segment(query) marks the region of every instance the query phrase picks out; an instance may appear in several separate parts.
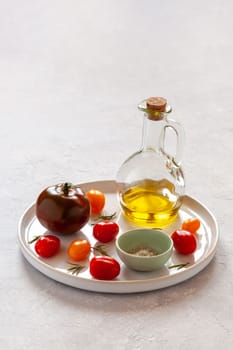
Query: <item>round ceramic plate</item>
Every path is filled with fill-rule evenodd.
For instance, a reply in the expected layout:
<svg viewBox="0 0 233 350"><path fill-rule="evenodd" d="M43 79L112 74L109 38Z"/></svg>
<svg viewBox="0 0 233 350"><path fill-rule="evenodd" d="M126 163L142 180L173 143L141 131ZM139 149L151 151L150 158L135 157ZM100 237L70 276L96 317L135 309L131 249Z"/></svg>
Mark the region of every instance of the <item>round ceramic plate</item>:
<svg viewBox="0 0 233 350"><path fill-rule="evenodd" d="M46 259L41 258L35 253L34 244L27 243L36 236L45 234L47 232L45 228L40 225L35 215L35 204L31 205L24 213L20 220L18 230L18 237L21 250L28 262L41 272L51 278L62 283L78 288L90 291L112 293L132 293L149 291L159 289L180 283L194 276L207 266L212 259L215 253L219 235L217 223L212 213L198 201L186 195L179 211L179 215L176 221L164 230L167 234L171 234L174 230L180 228L182 220L192 217L196 217L200 219L201 223L200 229L198 230L197 249L193 255L178 255L174 249L172 256L165 266L161 269L153 272L138 272L128 269L122 262L120 275L115 280L109 281L104 281L93 279L89 272L89 261L93 255L90 255L88 260L82 262L83 268L78 275L73 275L69 270L70 265L68 259L66 251L69 244L72 240L79 238L86 238L90 241L92 246L94 246L99 243L92 236L93 222L90 222L84 226L82 230L65 237L61 235L61 251L54 257ZM99 181L80 184L80 187L85 191L92 189L97 189L105 193L106 197L106 203L103 215L109 215L115 212L117 213L116 220L121 228L119 234L125 231L134 228L121 214L117 198L116 189L116 183L113 181ZM105 248L110 255L120 261L115 250L115 242L107 244ZM171 266L189 263L187 266L179 269Z"/></svg>

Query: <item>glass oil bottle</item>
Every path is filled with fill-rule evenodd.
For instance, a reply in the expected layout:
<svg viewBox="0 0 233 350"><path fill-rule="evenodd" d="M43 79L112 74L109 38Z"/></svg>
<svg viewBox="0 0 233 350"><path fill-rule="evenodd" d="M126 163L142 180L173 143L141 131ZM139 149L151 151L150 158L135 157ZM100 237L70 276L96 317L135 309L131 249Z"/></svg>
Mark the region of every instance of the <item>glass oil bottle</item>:
<svg viewBox="0 0 233 350"><path fill-rule="evenodd" d="M182 200L184 194L185 182L182 168L181 167L181 157L183 146L184 133L182 126L168 117L172 111L171 107L167 105L166 99L159 97L152 97L141 102L137 107L144 114L142 145L139 151L130 156L122 165L117 174L118 197L123 213L127 219L137 226L162 228L168 226L176 219ZM175 134L176 146L174 152L168 152L166 148L167 140L168 136L171 131Z"/></svg>

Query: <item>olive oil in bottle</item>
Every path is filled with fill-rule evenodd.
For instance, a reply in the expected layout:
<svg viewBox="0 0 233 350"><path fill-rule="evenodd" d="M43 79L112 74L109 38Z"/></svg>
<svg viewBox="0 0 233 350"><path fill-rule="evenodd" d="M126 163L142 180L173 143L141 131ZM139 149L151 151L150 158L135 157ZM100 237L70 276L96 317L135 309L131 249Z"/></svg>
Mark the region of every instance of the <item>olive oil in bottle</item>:
<svg viewBox="0 0 233 350"><path fill-rule="evenodd" d="M123 212L126 218L133 223L140 226L162 228L167 226L173 222L176 218L181 205L184 191L184 179L183 172L180 165L180 147L182 144L182 132L178 124L168 119L168 114L171 108L166 106L166 100L162 98L152 98L139 105L139 109L144 111L143 141L141 149L126 160L122 165L117 174L118 190L118 197ZM176 158L166 152L164 145L165 145L166 128L173 128L177 138Z"/></svg>
<svg viewBox="0 0 233 350"><path fill-rule="evenodd" d="M153 188L152 186L140 185L129 188L121 197L120 202L124 212L125 216L131 221L136 224L150 227L155 227L161 228L168 225L173 222L176 217L179 206L179 196L172 192L171 191L172 184L168 183L168 186L165 186L166 180L162 180L156 185L155 182ZM161 188L161 182L163 185Z"/></svg>

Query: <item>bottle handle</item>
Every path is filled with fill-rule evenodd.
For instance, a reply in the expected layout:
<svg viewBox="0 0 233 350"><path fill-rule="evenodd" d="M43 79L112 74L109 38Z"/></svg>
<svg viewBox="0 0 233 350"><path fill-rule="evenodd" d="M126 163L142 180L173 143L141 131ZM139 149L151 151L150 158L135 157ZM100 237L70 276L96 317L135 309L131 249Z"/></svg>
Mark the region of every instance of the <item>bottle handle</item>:
<svg viewBox="0 0 233 350"><path fill-rule="evenodd" d="M171 157L173 162L175 163L175 165L179 167L181 164L183 152L185 135L184 134L184 130L181 124L173 120L169 119L167 123L164 127L160 138L160 148L162 152L166 154L165 149L166 131L167 129L171 129L175 132L176 138L176 146L175 155Z"/></svg>

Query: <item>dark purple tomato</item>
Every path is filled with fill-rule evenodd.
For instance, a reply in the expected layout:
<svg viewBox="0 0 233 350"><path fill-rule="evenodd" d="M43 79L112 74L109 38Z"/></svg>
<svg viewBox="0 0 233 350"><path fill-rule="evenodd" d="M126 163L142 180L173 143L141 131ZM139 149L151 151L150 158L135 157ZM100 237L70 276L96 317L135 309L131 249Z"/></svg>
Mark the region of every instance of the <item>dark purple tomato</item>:
<svg viewBox="0 0 233 350"><path fill-rule="evenodd" d="M36 202L36 215L40 223L51 232L63 234L71 234L81 229L88 221L90 216L90 207L89 200L80 188L69 183L65 183L51 186L42 191Z"/></svg>

